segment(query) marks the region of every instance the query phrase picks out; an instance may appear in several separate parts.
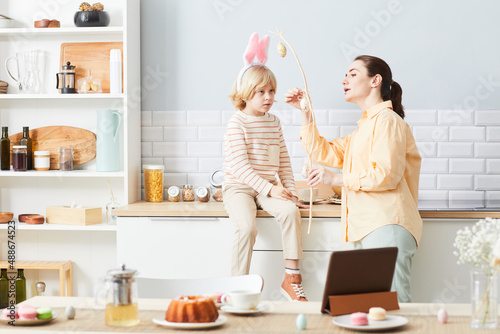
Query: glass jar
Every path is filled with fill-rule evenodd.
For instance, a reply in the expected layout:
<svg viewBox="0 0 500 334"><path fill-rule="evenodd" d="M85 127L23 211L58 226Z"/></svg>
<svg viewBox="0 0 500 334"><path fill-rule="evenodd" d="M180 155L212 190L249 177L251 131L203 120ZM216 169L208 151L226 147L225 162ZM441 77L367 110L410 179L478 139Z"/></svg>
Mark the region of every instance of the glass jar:
<svg viewBox="0 0 500 334"><path fill-rule="evenodd" d="M13 167L14 171L26 171L27 169L27 146L23 145L15 145L17 146L13 146Z"/></svg>
<svg viewBox="0 0 500 334"><path fill-rule="evenodd" d="M59 169L62 171L69 171L73 170L73 148L71 147L60 147L58 151L59 151Z"/></svg>
<svg viewBox="0 0 500 334"><path fill-rule="evenodd" d="M222 188L217 187L213 187L212 190L212 197L215 201L219 202L223 202L223 193Z"/></svg>
<svg viewBox="0 0 500 334"><path fill-rule="evenodd" d="M35 151L34 154L34 169L37 171L48 171L50 168L50 151Z"/></svg>
<svg viewBox="0 0 500 334"><path fill-rule="evenodd" d="M206 187L203 186L198 188L197 187L196 194L199 202L208 202L210 199L210 190Z"/></svg>
<svg viewBox="0 0 500 334"><path fill-rule="evenodd" d="M222 169L217 169L212 172L212 173L210 177L210 183L212 187L212 197L215 201L220 202L224 201L223 200L222 183L223 183L224 173Z"/></svg>
<svg viewBox="0 0 500 334"><path fill-rule="evenodd" d="M168 201L173 202L179 202L180 200L180 191L179 187L175 186L171 186L168 190Z"/></svg>
<svg viewBox="0 0 500 334"><path fill-rule="evenodd" d="M144 177L145 200L149 202L163 202L163 177L164 165L143 165Z"/></svg>
<svg viewBox="0 0 500 334"><path fill-rule="evenodd" d="M182 196L183 200L184 201L190 202L194 201L194 193L193 186L191 185L184 185Z"/></svg>

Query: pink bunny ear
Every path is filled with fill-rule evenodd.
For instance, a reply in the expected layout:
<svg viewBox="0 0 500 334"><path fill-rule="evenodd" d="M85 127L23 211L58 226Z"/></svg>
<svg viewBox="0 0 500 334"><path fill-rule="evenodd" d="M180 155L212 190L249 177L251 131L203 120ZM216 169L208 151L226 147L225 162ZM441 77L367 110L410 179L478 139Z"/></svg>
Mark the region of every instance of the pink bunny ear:
<svg viewBox="0 0 500 334"><path fill-rule="evenodd" d="M253 33L251 36L243 57L245 64L251 64L256 56L261 64L265 64L267 60L267 53L269 42L269 35L264 36L259 42L259 37L257 33Z"/></svg>

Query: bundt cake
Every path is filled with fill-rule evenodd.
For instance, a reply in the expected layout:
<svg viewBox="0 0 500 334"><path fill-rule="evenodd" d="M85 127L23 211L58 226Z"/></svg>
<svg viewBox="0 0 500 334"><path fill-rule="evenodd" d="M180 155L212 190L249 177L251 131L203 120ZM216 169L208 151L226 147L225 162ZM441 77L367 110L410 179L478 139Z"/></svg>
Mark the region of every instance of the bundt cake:
<svg viewBox="0 0 500 334"><path fill-rule="evenodd" d="M215 322L219 316L217 308L213 300L204 296L182 296L172 300L166 312L165 320L169 322L198 323Z"/></svg>

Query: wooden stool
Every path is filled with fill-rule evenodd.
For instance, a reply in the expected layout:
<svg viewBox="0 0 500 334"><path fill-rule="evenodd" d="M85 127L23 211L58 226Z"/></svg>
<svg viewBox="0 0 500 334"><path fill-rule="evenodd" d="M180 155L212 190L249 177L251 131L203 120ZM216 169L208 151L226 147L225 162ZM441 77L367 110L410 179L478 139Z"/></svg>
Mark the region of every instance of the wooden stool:
<svg viewBox="0 0 500 334"><path fill-rule="evenodd" d="M15 261L15 269L25 269L48 270L59 270L60 296L72 296L72 261ZM4 260L5 261L0 261L0 268L5 268L9 269L10 265L8 261ZM65 291L65 280L66 282L66 294Z"/></svg>

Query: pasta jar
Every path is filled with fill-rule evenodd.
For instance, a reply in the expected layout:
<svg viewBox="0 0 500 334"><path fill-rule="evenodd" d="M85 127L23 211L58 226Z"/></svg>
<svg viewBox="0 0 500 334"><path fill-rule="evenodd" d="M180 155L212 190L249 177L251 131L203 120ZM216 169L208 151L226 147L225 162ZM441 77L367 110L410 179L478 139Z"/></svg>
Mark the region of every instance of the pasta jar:
<svg viewBox="0 0 500 334"><path fill-rule="evenodd" d="M48 171L50 168L50 151L35 151L34 154L34 169L37 171Z"/></svg>
<svg viewBox="0 0 500 334"><path fill-rule="evenodd" d="M144 177L145 200L149 202L162 202L163 198L163 175L164 165L143 165Z"/></svg>
<svg viewBox="0 0 500 334"><path fill-rule="evenodd" d="M193 186L191 185L184 185L182 196L183 197L183 201L194 201L194 193Z"/></svg>
<svg viewBox="0 0 500 334"><path fill-rule="evenodd" d="M210 192L208 188L203 186L198 188L197 189L196 194L199 202L208 202L210 198Z"/></svg>
<svg viewBox="0 0 500 334"><path fill-rule="evenodd" d="M175 186L171 186L168 190L168 201L173 202L179 202L180 200L180 191L179 187Z"/></svg>

